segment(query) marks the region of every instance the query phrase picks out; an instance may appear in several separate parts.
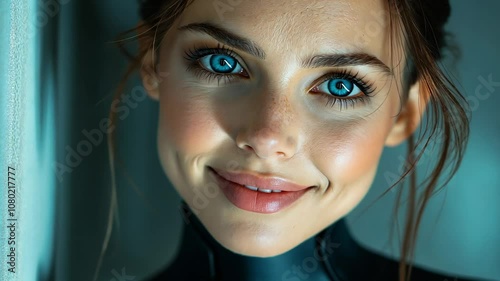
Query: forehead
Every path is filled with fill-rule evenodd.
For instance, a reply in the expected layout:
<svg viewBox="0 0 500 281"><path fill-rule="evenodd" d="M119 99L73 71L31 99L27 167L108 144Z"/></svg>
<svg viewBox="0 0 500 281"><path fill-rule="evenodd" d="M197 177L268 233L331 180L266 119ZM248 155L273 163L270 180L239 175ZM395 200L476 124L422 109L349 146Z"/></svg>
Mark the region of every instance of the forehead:
<svg viewBox="0 0 500 281"><path fill-rule="evenodd" d="M390 41L390 33L388 29L388 13L386 0L243 0L195 0L186 10L180 18L179 26L195 22L209 22L218 24L241 36L249 39L257 43L269 54L293 54L298 56L324 52L364 52L377 57L388 65L391 65L388 60L390 56L388 45Z"/></svg>

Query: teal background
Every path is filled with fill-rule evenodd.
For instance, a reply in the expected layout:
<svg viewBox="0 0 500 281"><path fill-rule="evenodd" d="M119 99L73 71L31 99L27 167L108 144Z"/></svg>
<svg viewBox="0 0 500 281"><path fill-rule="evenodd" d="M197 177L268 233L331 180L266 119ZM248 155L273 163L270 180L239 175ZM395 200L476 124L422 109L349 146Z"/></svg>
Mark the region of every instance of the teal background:
<svg viewBox="0 0 500 281"><path fill-rule="evenodd" d="M49 16L39 13L36 1L0 1L0 110L1 114L0 129L0 200L0 280L48 280L53 262L53 247L55 215L56 184L50 164L55 160L56 141L55 112L56 99L54 50L50 46L52 39L54 21L48 20ZM8 212L8 197L7 190L9 185L8 166L15 169L14 179L9 180L15 187L15 209L12 218ZM7 255L11 246L15 247L16 262L15 273L8 272L7 263ZM7 244L9 233L7 227L9 218L17 219L15 230L15 245Z"/></svg>
<svg viewBox="0 0 500 281"><path fill-rule="evenodd" d="M17 232L19 273L13 277L4 271L6 204L5 188L0 189L0 280L24 280L88 281L93 279L105 235L111 196L111 185L106 141L95 136L92 144L85 132L96 132L101 121L107 118L112 94L126 66L126 61L111 42L118 33L134 26L138 20L136 1L61 0L57 1L1 0L0 8L0 182L5 187L7 165L14 165L18 171L18 208L20 227ZM454 34L463 54L456 66L456 74L462 90L473 104L470 143L461 168L445 190L431 200L422 223L415 259L417 264L440 272L500 280L500 131L498 109L500 102L500 87L496 87L487 98L474 96L481 79L492 75L493 81L500 81L499 1L491 0L470 1L452 0L452 16L447 29ZM121 280L117 277L124 272L136 280L161 268L171 260L179 242L181 220L177 207L180 200L161 170L156 151L157 104L145 98L121 121L118 135L120 163L117 168L118 188L118 210L110 243L97 279L104 281ZM389 243L392 210L396 193L390 192L366 210L367 206L390 185L383 175L397 172L401 164L397 157L404 154L404 146L385 150L372 189L361 203L348 217L349 226L360 243L378 252L397 257L399 247L396 239ZM69 173L55 173L54 165L74 161L70 151L83 147L86 143L91 143L89 152ZM136 75L130 82L127 92L131 93L139 81ZM419 177L426 176L425 163L419 167Z"/></svg>

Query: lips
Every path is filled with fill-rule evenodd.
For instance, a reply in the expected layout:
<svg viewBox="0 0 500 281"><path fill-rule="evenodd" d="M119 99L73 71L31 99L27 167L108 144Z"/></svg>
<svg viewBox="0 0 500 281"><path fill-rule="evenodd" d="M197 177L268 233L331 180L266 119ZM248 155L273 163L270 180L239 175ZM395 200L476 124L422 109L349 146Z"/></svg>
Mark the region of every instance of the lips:
<svg viewBox="0 0 500 281"><path fill-rule="evenodd" d="M266 177L258 176L247 173L234 173L218 169L212 168L216 173L224 178L229 181L242 185L256 187L260 189L274 190L289 191L300 191L312 187L297 184L282 178L278 177Z"/></svg>
<svg viewBox="0 0 500 281"><path fill-rule="evenodd" d="M209 172L217 182L227 199L239 208L247 211L266 214L275 213L287 207L296 201L312 188L305 186L293 183L284 179L276 177L269 177L265 178L243 173L235 173L209 168ZM281 192L270 192L270 193L252 190L245 186L255 187L266 190L281 190Z"/></svg>

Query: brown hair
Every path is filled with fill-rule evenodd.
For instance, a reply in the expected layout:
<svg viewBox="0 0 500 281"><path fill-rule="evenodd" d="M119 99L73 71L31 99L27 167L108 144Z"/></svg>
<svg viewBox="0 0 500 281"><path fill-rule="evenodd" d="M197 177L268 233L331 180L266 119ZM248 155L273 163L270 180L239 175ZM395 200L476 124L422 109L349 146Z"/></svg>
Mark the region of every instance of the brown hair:
<svg viewBox="0 0 500 281"><path fill-rule="evenodd" d="M410 278L412 266L411 260L413 256L417 232L426 206L430 198L447 184L457 170L463 157L469 133L469 121L467 117L465 98L440 68L439 63L446 44L444 26L450 14L449 0L387 0L390 14L390 28L398 43L403 45L406 52L406 62L403 93L407 95L408 87L420 80L420 92L428 99L427 116L426 121L421 127L420 138L416 141L413 135L408 138L408 151L405 169L399 180L381 195L378 200L398 184L404 186L404 180L409 178L407 200L406 222L400 255L399 280L404 281ZM141 26L125 32L121 35L122 40L117 41L120 48L131 62L115 94L110 112L110 126L116 126L117 117L114 108L124 91L126 82L134 72L142 67L143 58L150 49L155 56L162 41L156 38L163 38L176 19L193 0L146 0L141 3L141 16L144 22ZM115 149L114 142L115 130L108 135L110 165L113 179L112 183L113 195L110 210L108 227L95 275L96 279L111 234L113 211L116 204L116 189L114 176ZM434 137L437 148L437 160L430 176L417 186L416 178L416 164L430 145ZM124 49L124 44L132 38L138 38L144 42L136 55L132 55ZM397 203L393 213L395 219L402 199L403 187L397 190ZM438 184L446 170L449 171L442 184ZM417 188L422 188L422 192L417 196ZM126 36L130 34L136 34L130 38ZM156 69L153 65L149 69Z"/></svg>

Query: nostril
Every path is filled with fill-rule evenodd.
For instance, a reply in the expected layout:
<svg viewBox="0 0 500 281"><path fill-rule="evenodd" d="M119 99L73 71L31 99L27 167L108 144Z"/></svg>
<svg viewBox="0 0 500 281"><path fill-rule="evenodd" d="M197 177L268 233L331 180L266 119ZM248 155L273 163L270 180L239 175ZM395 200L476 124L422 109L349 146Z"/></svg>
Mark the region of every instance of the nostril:
<svg viewBox="0 0 500 281"><path fill-rule="evenodd" d="M253 151L253 148L249 145L244 145L243 148L244 150Z"/></svg>

